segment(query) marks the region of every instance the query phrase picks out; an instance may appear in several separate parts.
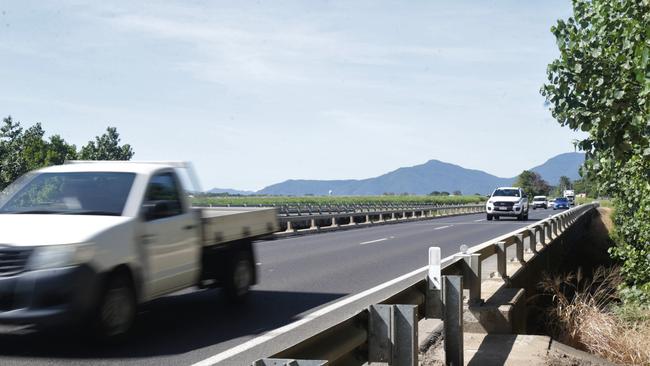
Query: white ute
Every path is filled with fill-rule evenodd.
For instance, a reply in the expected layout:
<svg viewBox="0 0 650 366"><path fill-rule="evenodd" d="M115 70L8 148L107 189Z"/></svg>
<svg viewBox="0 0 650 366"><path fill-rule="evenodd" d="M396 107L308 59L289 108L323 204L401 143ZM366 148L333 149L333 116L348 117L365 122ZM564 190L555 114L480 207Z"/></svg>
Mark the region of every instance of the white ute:
<svg viewBox="0 0 650 366"><path fill-rule="evenodd" d="M206 209L192 208L176 169L190 167L186 164L122 162L79 162L36 170L21 177L0 194L0 324L43 327L54 325L88 324L100 338L120 337L128 332L136 314L137 305L185 288L223 287L232 300L241 300L257 280L252 240L273 233L278 229L276 209L262 208L232 208Z"/></svg>
<svg viewBox="0 0 650 366"><path fill-rule="evenodd" d="M528 200L524 192L521 188L513 187L499 187L491 195L486 204L486 208L487 220L498 219L502 216L506 216L517 217L518 220L528 220L529 205Z"/></svg>

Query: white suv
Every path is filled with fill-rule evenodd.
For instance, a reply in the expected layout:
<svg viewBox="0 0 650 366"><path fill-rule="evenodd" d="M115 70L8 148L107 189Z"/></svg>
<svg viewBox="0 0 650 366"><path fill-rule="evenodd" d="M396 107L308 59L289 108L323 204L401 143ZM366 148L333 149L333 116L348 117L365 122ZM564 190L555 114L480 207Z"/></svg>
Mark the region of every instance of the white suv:
<svg viewBox="0 0 650 366"><path fill-rule="evenodd" d="M542 208L546 209L548 208L548 204L547 197L545 196L534 196L532 204L534 210L537 208Z"/></svg>
<svg viewBox="0 0 650 366"><path fill-rule="evenodd" d="M498 219L503 216L517 217L518 220L527 220L528 218L529 207L528 200L523 190L517 187L498 187L492 194L486 204L486 208L487 220Z"/></svg>

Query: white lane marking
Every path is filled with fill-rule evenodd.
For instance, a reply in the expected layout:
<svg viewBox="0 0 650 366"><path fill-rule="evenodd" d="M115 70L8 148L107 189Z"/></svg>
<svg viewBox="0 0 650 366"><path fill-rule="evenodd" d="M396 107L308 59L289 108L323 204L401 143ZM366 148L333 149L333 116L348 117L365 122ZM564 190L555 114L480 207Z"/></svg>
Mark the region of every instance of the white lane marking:
<svg viewBox="0 0 650 366"><path fill-rule="evenodd" d="M385 241L389 239L387 238L380 238L382 239L378 239L369 241L362 242L358 245L363 245L375 243Z"/></svg>
<svg viewBox="0 0 650 366"><path fill-rule="evenodd" d="M428 272L428 265L394 279L362 292L344 299L312 313L308 314L303 318L280 328L278 328L225 351L193 364L192 366L211 366L216 364L268 341L274 338L290 331L327 313L338 309L369 295L382 290L411 277L420 274ZM443 263L453 258L453 255L442 259Z"/></svg>
<svg viewBox="0 0 650 366"><path fill-rule="evenodd" d="M485 219L477 219L479 220L474 220L474 222L479 222L487 220Z"/></svg>
<svg viewBox="0 0 650 366"><path fill-rule="evenodd" d="M454 225L445 225L447 226L443 226L432 229L434 230L439 230L451 227Z"/></svg>

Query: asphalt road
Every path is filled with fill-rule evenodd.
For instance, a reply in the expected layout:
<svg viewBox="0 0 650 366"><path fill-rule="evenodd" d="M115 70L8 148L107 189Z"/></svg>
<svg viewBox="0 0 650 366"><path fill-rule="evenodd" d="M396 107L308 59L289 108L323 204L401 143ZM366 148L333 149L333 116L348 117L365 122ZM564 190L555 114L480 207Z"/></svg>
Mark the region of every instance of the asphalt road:
<svg viewBox="0 0 650 366"><path fill-rule="evenodd" d="M157 300L141 309L134 332L128 341L119 345L99 345L68 332L13 334L0 334L0 365L78 365L82 364L105 365L191 365L211 357L225 365L248 365L251 360L271 354L304 336L318 331L339 316L355 313L361 305L354 295L427 265L427 247L440 246L443 258L458 251L461 244L472 246L512 231L553 214L552 210L531 210L528 223L507 219L487 222L484 214L460 216L303 236L256 243L260 281L246 303L238 306L229 305L219 290L187 291L176 293ZM326 316L310 321L308 325L288 330L275 330L297 320L311 318L321 309L335 307L339 301L351 303ZM386 294L396 290L398 283L387 287L376 294L378 302Z"/></svg>

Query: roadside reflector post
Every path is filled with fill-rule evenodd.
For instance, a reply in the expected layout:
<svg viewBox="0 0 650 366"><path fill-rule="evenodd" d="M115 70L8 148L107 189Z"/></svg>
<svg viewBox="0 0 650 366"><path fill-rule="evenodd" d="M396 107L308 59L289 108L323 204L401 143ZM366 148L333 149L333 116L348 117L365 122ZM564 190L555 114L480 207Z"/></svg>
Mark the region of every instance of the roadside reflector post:
<svg viewBox="0 0 650 366"><path fill-rule="evenodd" d="M442 319L444 315L442 304L442 288L441 265L441 251L439 247L430 247L428 254L429 264L427 276L427 289L425 299L425 317L429 319L435 318L436 319Z"/></svg>

